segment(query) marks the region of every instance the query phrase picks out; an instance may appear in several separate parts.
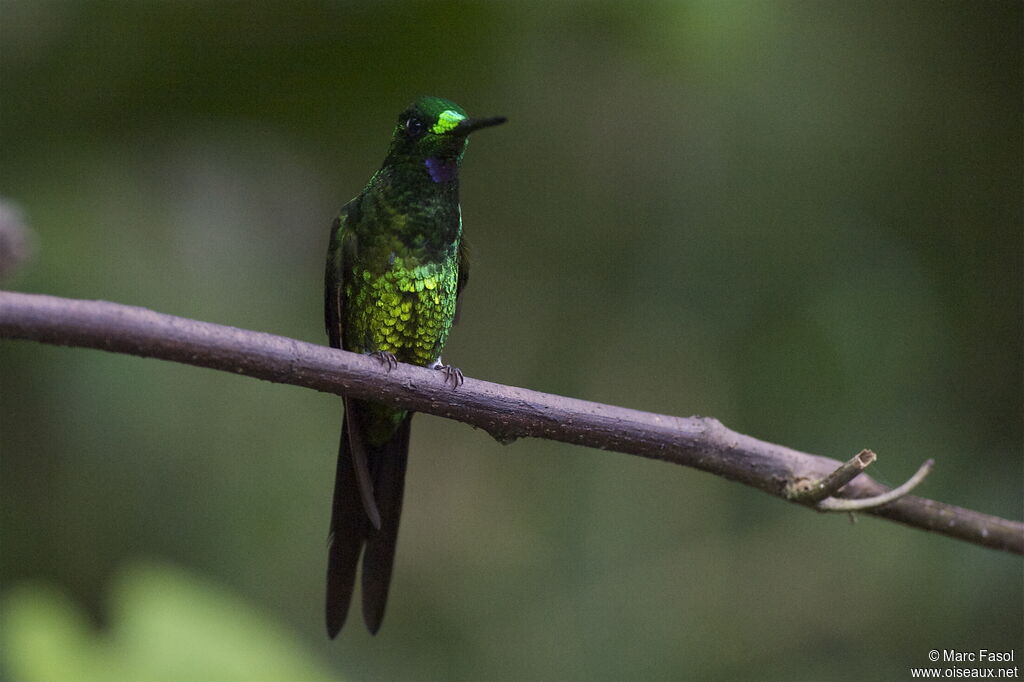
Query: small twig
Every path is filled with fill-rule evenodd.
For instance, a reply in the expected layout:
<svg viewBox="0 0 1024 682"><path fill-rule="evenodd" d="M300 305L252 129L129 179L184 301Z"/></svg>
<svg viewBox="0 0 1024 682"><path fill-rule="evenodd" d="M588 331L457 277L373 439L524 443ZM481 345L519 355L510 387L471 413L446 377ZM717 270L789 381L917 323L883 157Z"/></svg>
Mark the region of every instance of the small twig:
<svg viewBox="0 0 1024 682"><path fill-rule="evenodd" d="M899 487L882 494L866 498L848 499L832 498L821 500L815 507L827 511L852 511L868 509L879 507L894 501L906 495L922 482L931 470L934 464L934 460L930 459L923 463L912 477Z"/></svg>
<svg viewBox="0 0 1024 682"><path fill-rule="evenodd" d="M865 449L836 469L824 478L816 482L801 479L790 486L788 491L790 499L795 502L810 504L818 503L836 494L839 490L862 472L877 459L877 455L871 450Z"/></svg>

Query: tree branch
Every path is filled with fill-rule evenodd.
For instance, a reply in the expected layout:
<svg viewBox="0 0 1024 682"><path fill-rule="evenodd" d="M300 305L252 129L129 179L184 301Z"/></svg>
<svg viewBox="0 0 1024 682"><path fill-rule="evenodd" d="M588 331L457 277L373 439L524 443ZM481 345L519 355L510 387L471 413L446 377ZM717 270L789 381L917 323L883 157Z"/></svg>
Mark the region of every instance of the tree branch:
<svg viewBox="0 0 1024 682"><path fill-rule="evenodd" d="M389 372L374 358L282 337L161 314L145 309L98 301L75 300L0 291L0 337L91 348L179 362L362 399L370 399L463 422L484 429L503 443L522 437L537 437L641 456L700 469L822 511L842 499L876 498L866 513L991 548L1024 555L1024 524L908 494L890 501L893 491L859 472L873 460L862 453L848 464L761 441L732 431L713 418L666 416L553 395L468 378L455 390L441 372L403 364Z"/></svg>

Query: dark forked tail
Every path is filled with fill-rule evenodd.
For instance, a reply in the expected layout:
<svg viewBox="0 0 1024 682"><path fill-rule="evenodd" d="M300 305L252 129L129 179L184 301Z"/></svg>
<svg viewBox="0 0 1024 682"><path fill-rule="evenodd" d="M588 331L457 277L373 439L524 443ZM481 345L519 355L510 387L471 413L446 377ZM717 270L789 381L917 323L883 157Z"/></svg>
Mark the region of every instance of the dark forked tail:
<svg viewBox="0 0 1024 682"><path fill-rule="evenodd" d="M379 446L370 445L364 436L365 428L353 438L350 429L359 428L364 419L363 404L355 400L346 402L347 409L342 427L331 517L328 556L326 608L326 623L328 635L333 639L344 625L354 589L356 568L361 552L363 556L362 579L363 615L367 628L375 635L383 619L393 567L402 503L412 413L407 414L391 439ZM370 509L375 501L380 520L379 530L371 522L365 503L365 490L362 496L357 469L361 454L364 458L372 486ZM356 448L364 448L364 453L352 452Z"/></svg>

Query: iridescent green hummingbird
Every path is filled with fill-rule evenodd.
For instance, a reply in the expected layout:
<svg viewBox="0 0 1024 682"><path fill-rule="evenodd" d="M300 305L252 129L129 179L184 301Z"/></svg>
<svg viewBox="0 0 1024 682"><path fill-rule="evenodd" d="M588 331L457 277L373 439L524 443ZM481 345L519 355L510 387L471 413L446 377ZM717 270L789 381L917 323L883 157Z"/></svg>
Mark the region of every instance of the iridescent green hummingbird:
<svg viewBox="0 0 1024 682"><path fill-rule="evenodd" d="M435 97L421 97L400 114L386 159L360 194L345 205L332 226L326 266L325 321L331 347L375 355L390 368L401 362L441 369L454 385L461 383L461 371L441 364L441 353L458 312L458 298L468 278L468 263L462 239L462 226L457 177L470 132L505 122L505 117L472 119L454 102ZM363 618L370 632L376 634L381 624L389 591L401 510L412 413L374 402L345 398L331 521L327 577L326 620L328 635L334 639L344 624L354 588L357 563L362 553L362 588Z"/></svg>

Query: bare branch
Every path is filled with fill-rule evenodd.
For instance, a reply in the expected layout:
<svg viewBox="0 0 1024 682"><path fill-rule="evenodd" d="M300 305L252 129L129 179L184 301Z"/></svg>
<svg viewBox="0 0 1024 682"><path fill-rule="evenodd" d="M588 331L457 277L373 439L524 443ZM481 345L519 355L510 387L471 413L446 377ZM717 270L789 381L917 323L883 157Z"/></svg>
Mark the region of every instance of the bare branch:
<svg viewBox="0 0 1024 682"><path fill-rule="evenodd" d="M403 364L386 373L376 359L287 338L165 315L144 309L97 301L76 300L0 291L0 336L68 346L78 346L174 361L357 398L373 400L457 420L486 430L503 443L519 437L538 437L651 458L704 470L787 499L809 481L823 481L843 466L839 461L772 444L732 431L713 418L667 416L574 399L467 378L456 390L447 383L443 372ZM888 503L867 509L866 513L992 548L1024 555L1024 524L927 499L906 495ZM847 499L875 498L890 491L863 473L846 483L838 494ZM825 491L835 494L830 481ZM813 508L816 502L799 501Z"/></svg>

